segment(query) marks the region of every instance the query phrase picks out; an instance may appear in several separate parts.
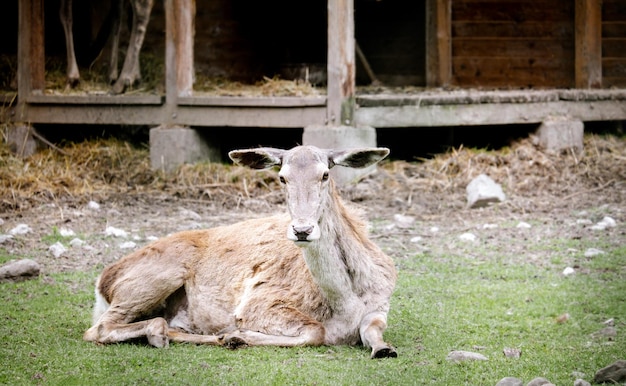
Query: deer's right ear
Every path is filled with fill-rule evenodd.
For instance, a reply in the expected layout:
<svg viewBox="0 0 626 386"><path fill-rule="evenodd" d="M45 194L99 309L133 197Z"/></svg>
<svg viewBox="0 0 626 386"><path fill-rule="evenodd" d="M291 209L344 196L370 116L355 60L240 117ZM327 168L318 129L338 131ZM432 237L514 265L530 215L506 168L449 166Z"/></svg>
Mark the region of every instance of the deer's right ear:
<svg viewBox="0 0 626 386"><path fill-rule="evenodd" d="M280 149L270 148L255 148L257 149L237 150L229 151L229 157L237 164L249 167L253 169L265 169L282 164L283 155L285 151Z"/></svg>

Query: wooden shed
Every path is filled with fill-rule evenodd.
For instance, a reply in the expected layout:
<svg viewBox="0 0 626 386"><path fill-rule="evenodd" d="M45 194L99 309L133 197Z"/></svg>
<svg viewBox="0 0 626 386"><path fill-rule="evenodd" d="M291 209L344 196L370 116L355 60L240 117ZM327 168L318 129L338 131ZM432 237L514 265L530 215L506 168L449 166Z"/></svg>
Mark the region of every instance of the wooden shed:
<svg viewBox="0 0 626 386"><path fill-rule="evenodd" d="M546 2L527 0L329 0L322 2L227 0L164 0L155 4L142 54L155 56L162 64L162 79L156 87L116 96L101 92L67 92L47 88L47 40L61 39L55 24L57 0L19 0L17 93L5 93L4 119L18 122L47 123L263 127L302 128L311 125L371 126L377 129L401 127L421 127L537 123L555 115L583 121L626 120L626 10L626 0L557 0ZM264 79L303 79L312 83L311 93L217 93L201 88L197 80L216 79L249 84L253 90ZM82 4L83 28L94 28L106 1L95 1Z"/></svg>

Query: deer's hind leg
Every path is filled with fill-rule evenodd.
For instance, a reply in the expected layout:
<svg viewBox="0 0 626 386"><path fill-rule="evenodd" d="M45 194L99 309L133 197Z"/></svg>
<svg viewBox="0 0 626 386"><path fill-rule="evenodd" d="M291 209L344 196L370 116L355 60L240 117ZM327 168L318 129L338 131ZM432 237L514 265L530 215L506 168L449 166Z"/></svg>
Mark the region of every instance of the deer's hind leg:
<svg viewBox="0 0 626 386"><path fill-rule="evenodd" d="M152 317L156 315L164 315L168 298L177 292L183 285L182 280L160 281L158 288L140 283L146 277L126 278L117 283L115 293L110 304L105 301L99 284L96 288L96 306L93 326L84 333L83 340L105 344L121 342L139 338L147 338L149 344L156 347L167 347L169 343L169 334L171 330L165 318L160 316Z"/></svg>

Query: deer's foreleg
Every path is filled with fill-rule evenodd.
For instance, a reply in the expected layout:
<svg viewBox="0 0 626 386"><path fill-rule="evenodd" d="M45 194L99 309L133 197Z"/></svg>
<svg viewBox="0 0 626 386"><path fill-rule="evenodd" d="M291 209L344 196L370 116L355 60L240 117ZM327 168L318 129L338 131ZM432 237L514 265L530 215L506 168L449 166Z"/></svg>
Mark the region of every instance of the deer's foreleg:
<svg viewBox="0 0 626 386"><path fill-rule="evenodd" d="M371 358L397 357L397 353L395 349L383 340L383 333L387 326L386 319L386 314L379 312L375 312L366 315L361 322L360 329L361 340L364 345L372 348Z"/></svg>

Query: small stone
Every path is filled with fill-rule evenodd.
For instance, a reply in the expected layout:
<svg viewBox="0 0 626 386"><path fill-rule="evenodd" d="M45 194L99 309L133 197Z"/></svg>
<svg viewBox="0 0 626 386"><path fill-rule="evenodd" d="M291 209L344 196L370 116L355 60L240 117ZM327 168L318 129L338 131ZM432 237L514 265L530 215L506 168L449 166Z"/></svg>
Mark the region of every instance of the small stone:
<svg viewBox="0 0 626 386"><path fill-rule="evenodd" d="M83 245L84 245L84 241L78 238L73 238L69 243L70 246L75 247L79 247Z"/></svg>
<svg viewBox="0 0 626 386"><path fill-rule="evenodd" d="M87 205L87 209L88 208L92 210L99 210L101 205L94 201L89 201Z"/></svg>
<svg viewBox="0 0 626 386"><path fill-rule="evenodd" d="M26 224L19 224L8 232L11 235L23 235L28 233L32 231L32 229Z"/></svg>
<svg viewBox="0 0 626 386"><path fill-rule="evenodd" d="M411 243L419 243L422 239L422 237L418 236L414 236L416 237L412 237L410 240Z"/></svg>
<svg viewBox="0 0 626 386"><path fill-rule="evenodd" d="M439 232L440 228L439 230L439 227L435 226L433 226L428 230L432 233L436 233Z"/></svg>
<svg viewBox="0 0 626 386"><path fill-rule="evenodd" d="M613 340L617 335L617 329L613 326L608 326L592 334L593 339L594 338L600 338L598 339L606 338L609 340Z"/></svg>
<svg viewBox="0 0 626 386"><path fill-rule="evenodd" d="M521 221L516 226L516 228L523 229L530 229L532 226L528 223Z"/></svg>
<svg viewBox="0 0 626 386"><path fill-rule="evenodd" d="M180 215L186 218L188 218L194 220L201 220L202 218L199 214L191 210L180 208Z"/></svg>
<svg viewBox="0 0 626 386"><path fill-rule="evenodd" d="M483 207L496 202L501 202L505 200L505 196L500 185L498 184L485 174L480 174L469 183L466 187L468 207L475 208Z"/></svg>
<svg viewBox="0 0 626 386"><path fill-rule="evenodd" d="M574 386L590 386L592 385L588 382L580 378L579 378L574 381Z"/></svg>
<svg viewBox="0 0 626 386"><path fill-rule="evenodd" d="M21 259L23 260L12 261L5 264L0 267L0 282L15 281L21 281L39 276L40 271L40 267L38 263L30 259Z"/></svg>
<svg viewBox="0 0 626 386"><path fill-rule="evenodd" d="M579 225L590 225L594 223L591 220L587 219L579 219L575 222Z"/></svg>
<svg viewBox="0 0 626 386"><path fill-rule="evenodd" d="M63 237L68 237L75 236L75 232L73 230L65 228L61 228L59 231L59 234Z"/></svg>
<svg viewBox="0 0 626 386"><path fill-rule="evenodd" d="M541 377L537 377L530 381L526 386L543 386L552 385L552 383L548 380L545 378Z"/></svg>
<svg viewBox="0 0 626 386"><path fill-rule="evenodd" d="M515 348L504 348L503 351L504 355L508 358L518 359L521 357L521 353L522 353L521 349Z"/></svg>
<svg viewBox="0 0 626 386"><path fill-rule="evenodd" d="M603 382L616 383L621 382L626 380L626 360L618 360L612 364L601 369L596 372L594 379L594 383L605 383Z"/></svg>
<svg viewBox="0 0 626 386"><path fill-rule="evenodd" d="M408 216L400 214L396 214L394 215L394 219L395 225L399 228L407 228L411 227L414 223L415 222L415 218L411 216Z"/></svg>
<svg viewBox="0 0 626 386"><path fill-rule="evenodd" d="M615 324L614 318L611 318L603 322L604 325L609 326L614 326Z"/></svg>
<svg viewBox="0 0 626 386"><path fill-rule="evenodd" d="M61 255L67 251L67 249L59 242L54 243L56 244L51 245L48 249L51 254L56 258L60 257Z"/></svg>
<svg viewBox="0 0 626 386"><path fill-rule="evenodd" d="M524 386L523 381L517 378L511 377L506 377L502 379L495 385L498 386Z"/></svg>
<svg viewBox="0 0 626 386"><path fill-rule="evenodd" d="M111 226L107 226L105 230L105 235L108 236L120 237L124 238L128 237L128 233L125 231L121 229Z"/></svg>
<svg viewBox="0 0 626 386"><path fill-rule="evenodd" d="M498 225L496 224L492 224L488 223L483 225L483 229L494 229L498 228Z"/></svg>
<svg viewBox="0 0 626 386"><path fill-rule="evenodd" d="M566 267L562 272L563 276L569 276L575 274L575 272L574 268L570 267Z"/></svg>
<svg viewBox="0 0 626 386"><path fill-rule="evenodd" d="M616 226L617 224L615 220L613 218L606 216L599 222L590 228L593 230L603 230L607 228L611 228Z"/></svg>
<svg viewBox="0 0 626 386"><path fill-rule="evenodd" d="M475 360L488 360L488 358L481 354L472 352L455 350L449 353L446 359L450 361L457 362L461 362Z"/></svg>
<svg viewBox="0 0 626 386"><path fill-rule="evenodd" d="M7 234L0 234L0 244L2 244L8 241L9 240L13 239L13 235Z"/></svg>
<svg viewBox="0 0 626 386"><path fill-rule="evenodd" d="M476 242L477 240L477 236L472 233L467 232L460 235L459 238L461 241L472 242Z"/></svg>
<svg viewBox="0 0 626 386"><path fill-rule="evenodd" d="M121 249L131 249L136 247L136 243L131 241L130 241L120 244L119 247Z"/></svg>
<svg viewBox="0 0 626 386"><path fill-rule="evenodd" d="M1 217L0 220L0 226L4 225L4 221Z"/></svg>
<svg viewBox="0 0 626 386"><path fill-rule="evenodd" d="M605 252L599 249L594 248L590 248L585 251L584 256L588 258L590 257L594 257L600 255L605 254Z"/></svg>

